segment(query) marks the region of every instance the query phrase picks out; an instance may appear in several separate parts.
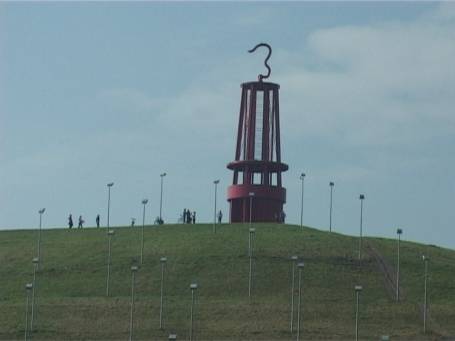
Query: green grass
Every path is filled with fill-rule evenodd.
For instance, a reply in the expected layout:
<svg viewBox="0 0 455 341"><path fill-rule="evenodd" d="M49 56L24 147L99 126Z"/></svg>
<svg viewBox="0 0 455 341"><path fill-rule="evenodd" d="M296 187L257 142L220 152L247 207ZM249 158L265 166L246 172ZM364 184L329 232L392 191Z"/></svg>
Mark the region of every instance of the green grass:
<svg viewBox="0 0 455 341"><path fill-rule="evenodd" d="M354 285L361 284L364 288L361 297L360 338L367 340L378 340L384 333L398 340L433 340L455 335L455 251L402 241L401 265L403 301L397 304L389 295L384 284L384 277L375 260L365 252L361 267L357 260L357 238L288 225L256 224L253 298L248 300L248 225L225 225L220 226L216 235L212 234L212 225L167 225L159 227L145 227L145 262L137 274L134 339L166 340L169 333L177 333L179 341L188 339L191 295L189 284L196 281L199 285L195 315L195 340L290 340L290 255L301 255L304 262L302 338L307 340L322 339L344 340L354 338ZM129 334L131 279L130 265L139 260L141 228L117 228L112 244L111 298L105 297L106 283L107 239L105 229L68 230L64 229L42 230L42 267L37 276L37 300L34 339L78 340L83 339L127 339ZM31 282L33 273L32 259L36 254L37 231L0 231L0 339L22 339L24 335L25 311L25 283ZM431 257L429 285L430 318L427 335L423 335L419 306L423 299L423 252ZM377 238L365 238L365 243L373 246L395 267L396 241ZM165 280L165 330L159 331L160 259L163 255L168 258Z"/></svg>

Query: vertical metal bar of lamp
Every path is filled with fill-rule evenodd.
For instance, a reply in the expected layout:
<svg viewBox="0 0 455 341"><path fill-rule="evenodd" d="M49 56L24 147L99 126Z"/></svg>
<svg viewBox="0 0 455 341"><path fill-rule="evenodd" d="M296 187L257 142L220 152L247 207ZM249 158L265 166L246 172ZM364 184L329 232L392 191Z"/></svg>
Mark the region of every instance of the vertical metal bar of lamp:
<svg viewBox="0 0 455 341"><path fill-rule="evenodd" d="M39 262L39 258L33 258L32 262L33 264L34 269L33 274L33 279L32 286L33 284L32 293L31 313L30 326L30 331L33 332L33 328L35 311L34 307L35 303L36 280L36 274Z"/></svg>
<svg viewBox="0 0 455 341"><path fill-rule="evenodd" d="M109 295L109 291L110 275L111 255L111 241L112 237L115 233L115 231L113 230L109 230L108 233L108 252L107 271L106 290L106 294L107 298Z"/></svg>
<svg viewBox="0 0 455 341"><path fill-rule="evenodd" d="M428 276L428 265L429 257L425 256L422 257L422 258L424 262L424 302L423 321L423 329L425 334L427 331L427 323L428 299L427 294L428 288L427 284Z"/></svg>
<svg viewBox="0 0 455 341"><path fill-rule="evenodd" d="M166 175L166 173L161 173L163 174L160 174L161 181L160 192L160 213L159 211L160 224L161 224L163 220L162 219L162 208L163 190L163 179Z"/></svg>
<svg viewBox="0 0 455 341"><path fill-rule="evenodd" d="M333 192L334 182L330 182L329 184L330 188L330 202L329 225L329 232L332 232L332 217L333 197Z"/></svg>
<svg viewBox="0 0 455 341"><path fill-rule="evenodd" d="M24 337L25 341L27 341L28 335L28 311L30 295L30 291L32 290L33 286L33 284L31 283L27 283L25 287L26 291L26 298L25 317L25 335Z"/></svg>
<svg viewBox="0 0 455 341"><path fill-rule="evenodd" d="M130 328L129 341L132 341L133 339L134 319L133 321L134 313L134 308L135 280L135 275L138 270L138 267L136 266L131 266L132 278L131 300L130 319Z"/></svg>
<svg viewBox="0 0 455 341"><path fill-rule="evenodd" d="M362 286L356 285L354 288L356 296L356 306L355 325L355 340L358 341L359 333L359 299L360 293L362 290Z"/></svg>
<svg viewBox="0 0 455 341"><path fill-rule="evenodd" d="M253 198L255 195L255 193L253 192L249 192L249 194L248 194L250 199L249 206L249 227L251 230L252 226L252 219L253 203Z"/></svg>
<svg viewBox="0 0 455 341"><path fill-rule="evenodd" d="M358 258L360 262L362 255L362 246L363 228L363 201L365 198L366 197L362 194L361 193L359 197L360 201L360 232L359 243Z"/></svg>
<svg viewBox="0 0 455 341"><path fill-rule="evenodd" d="M220 180L218 179L213 182L215 186L214 195L214 212L213 229L213 233L216 233L216 223L217 199L217 186Z"/></svg>
<svg viewBox="0 0 455 341"><path fill-rule="evenodd" d="M144 236L145 218L145 212L146 204L148 203L148 199L144 199L142 200L143 208L143 220L142 225L141 242L141 246L140 261L141 266L143 263L144 242Z"/></svg>
<svg viewBox="0 0 455 341"><path fill-rule="evenodd" d="M38 265L38 269L40 268L41 254L41 241L42 223L42 216L45 211L45 208L43 208L38 211L39 215L39 227L38 244L38 256L37 256L39 261Z"/></svg>
<svg viewBox="0 0 455 341"><path fill-rule="evenodd" d="M290 323L290 327L291 335L293 332L294 310L294 301L295 281L295 265L298 258L297 256L292 256L291 259L291 268L292 266L291 275L292 273L291 282L291 312Z"/></svg>
<svg viewBox="0 0 455 341"><path fill-rule="evenodd" d="M161 279L160 298L160 311L159 324L159 328L162 330L164 327L164 323L163 319L164 315L163 313L164 305L164 276L167 259L166 257L162 257L160 260L161 264Z"/></svg>
<svg viewBox="0 0 455 341"><path fill-rule="evenodd" d="M107 233L109 232L110 224L110 195L111 187L115 184L112 182L107 184L108 190L108 204L107 221Z"/></svg>
<svg viewBox="0 0 455 341"><path fill-rule="evenodd" d="M402 231L402 229L397 229L397 233L398 237L397 239L398 243L397 248L397 265L396 292L396 301L399 302L400 298L400 242Z"/></svg>
<svg viewBox="0 0 455 341"><path fill-rule="evenodd" d="M194 311L195 293L195 291L198 287L199 286L195 283L194 283L190 285L191 293L191 302L190 321L190 333L189 340L191 341L193 340L194 328L194 317L193 319Z"/></svg>
<svg viewBox="0 0 455 341"><path fill-rule="evenodd" d="M302 290L302 272L304 267L304 263L302 262L298 264L298 301L297 322L297 335L296 340L298 341L300 340L301 328L301 310Z"/></svg>
<svg viewBox="0 0 455 341"><path fill-rule="evenodd" d="M248 295L251 300L251 295L253 283L253 254L254 242L255 228L250 228L249 231L249 278Z"/></svg>
<svg viewBox="0 0 455 341"><path fill-rule="evenodd" d="M304 191L304 179L306 175L305 173L301 173L300 177L301 183L302 181L301 188L301 202L300 223L300 227L303 228L303 209Z"/></svg>

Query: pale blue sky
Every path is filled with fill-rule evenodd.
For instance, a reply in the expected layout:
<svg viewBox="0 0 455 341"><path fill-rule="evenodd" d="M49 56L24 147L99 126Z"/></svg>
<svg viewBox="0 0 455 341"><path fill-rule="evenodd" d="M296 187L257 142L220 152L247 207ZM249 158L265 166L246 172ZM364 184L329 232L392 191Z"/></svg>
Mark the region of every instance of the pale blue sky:
<svg viewBox="0 0 455 341"><path fill-rule="evenodd" d="M286 210L289 223L299 223L300 188L299 173L306 172L304 223L324 230L328 227L329 181L334 181L334 230L348 234L357 234L359 226L359 193L365 193L365 234L394 237L397 226L405 229L403 238L455 248L455 164L453 154L455 143L455 3L378 3L275 3L261 2L239 3L1 3L0 7L0 228L35 228L38 222L38 209L45 206L44 226L65 226L67 214L82 215L90 226L98 212L105 223L107 207L107 182L113 182L111 224L128 224L131 217L141 219L141 198L149 198L147 217L148 223L159 214L159 173L166 171L163 216L167 222L175 222L184 206L197 211L199 220L207 222L212 218L213 179L221 178L218 200L227 218L225 191L232 178L225 165L233 159L241 82L255 80L262 67L263 53L248 54L247 50L263 40L273 46L271 81L281 84L282 158L291 168L284 176L284 184L288 191Z"/></svg>

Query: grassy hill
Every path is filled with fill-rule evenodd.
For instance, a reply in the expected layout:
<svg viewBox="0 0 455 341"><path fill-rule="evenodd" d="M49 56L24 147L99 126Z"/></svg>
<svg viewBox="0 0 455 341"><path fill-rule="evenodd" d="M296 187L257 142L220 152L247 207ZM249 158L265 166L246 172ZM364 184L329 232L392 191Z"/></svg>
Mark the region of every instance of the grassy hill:
<svg viewBox="0 0 455 341"><path fill-rule="evenodd" d="M360 266L357 260L358 238L288 225L256 224L254 264L255 273L252 300L248 300L248 225L224 225L220 226L216 235L212 234L212 225L170 225L146 227L144 262L136 277L135 339L167 340L169 333L176 333L179 340L188 340L191 295L189 283L198 282L194 340L288 340L295 337L290 335L290 256L299 254L304 262L302 340L326 339L341 340L354 338L355 309L353 286L362 284L360 323L360 339L379 340L382 335L390 335L392 340L437 340L455 335L455 251L402 241L401 256L402 302L394 302L384 269L395 272L396 240L364 237L364 258ZM35 331L32 336L34 340L45 339L71 340L78 339L127 339L129 334L131 279L130 266L139 260L141 228L121 227L116 229L112 245L111 297L105 297L106 283L107 239L105 229L68 230L64 229L42 230L42 267L37 275ZM0 339L23 339L25 318L25 283L32 281L33 267L31 260L36 256L37 231L0 231ZM420 306L423 300L423 254L429 255L429 301L430 317L427 334L423 335ZM168 258L165 280L165 330L159 331L160 259L163 255Z"/></svg>

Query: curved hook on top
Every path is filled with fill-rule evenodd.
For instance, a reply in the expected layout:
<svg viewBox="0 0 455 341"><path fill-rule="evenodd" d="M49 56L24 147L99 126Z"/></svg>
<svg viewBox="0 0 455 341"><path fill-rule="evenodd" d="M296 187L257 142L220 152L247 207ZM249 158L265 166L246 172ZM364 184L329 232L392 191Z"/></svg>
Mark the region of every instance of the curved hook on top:
<svg viewBox="0 0 455 341"><path fill-rule="evenodd" d="M268 64L268 60L270 59L272 51L272 49L270 45L266 43L260 43L255 46L255 47L248 51L250 53L254 52L257 48L262 46L267 48L268 50L268 54L265 60L264 59L264 64L268 71L267 75L265 75L259 74L258 77L259 81L262 82L262 80L267 78L269 77L271 73L271 69L269 65Z"/></svg>

